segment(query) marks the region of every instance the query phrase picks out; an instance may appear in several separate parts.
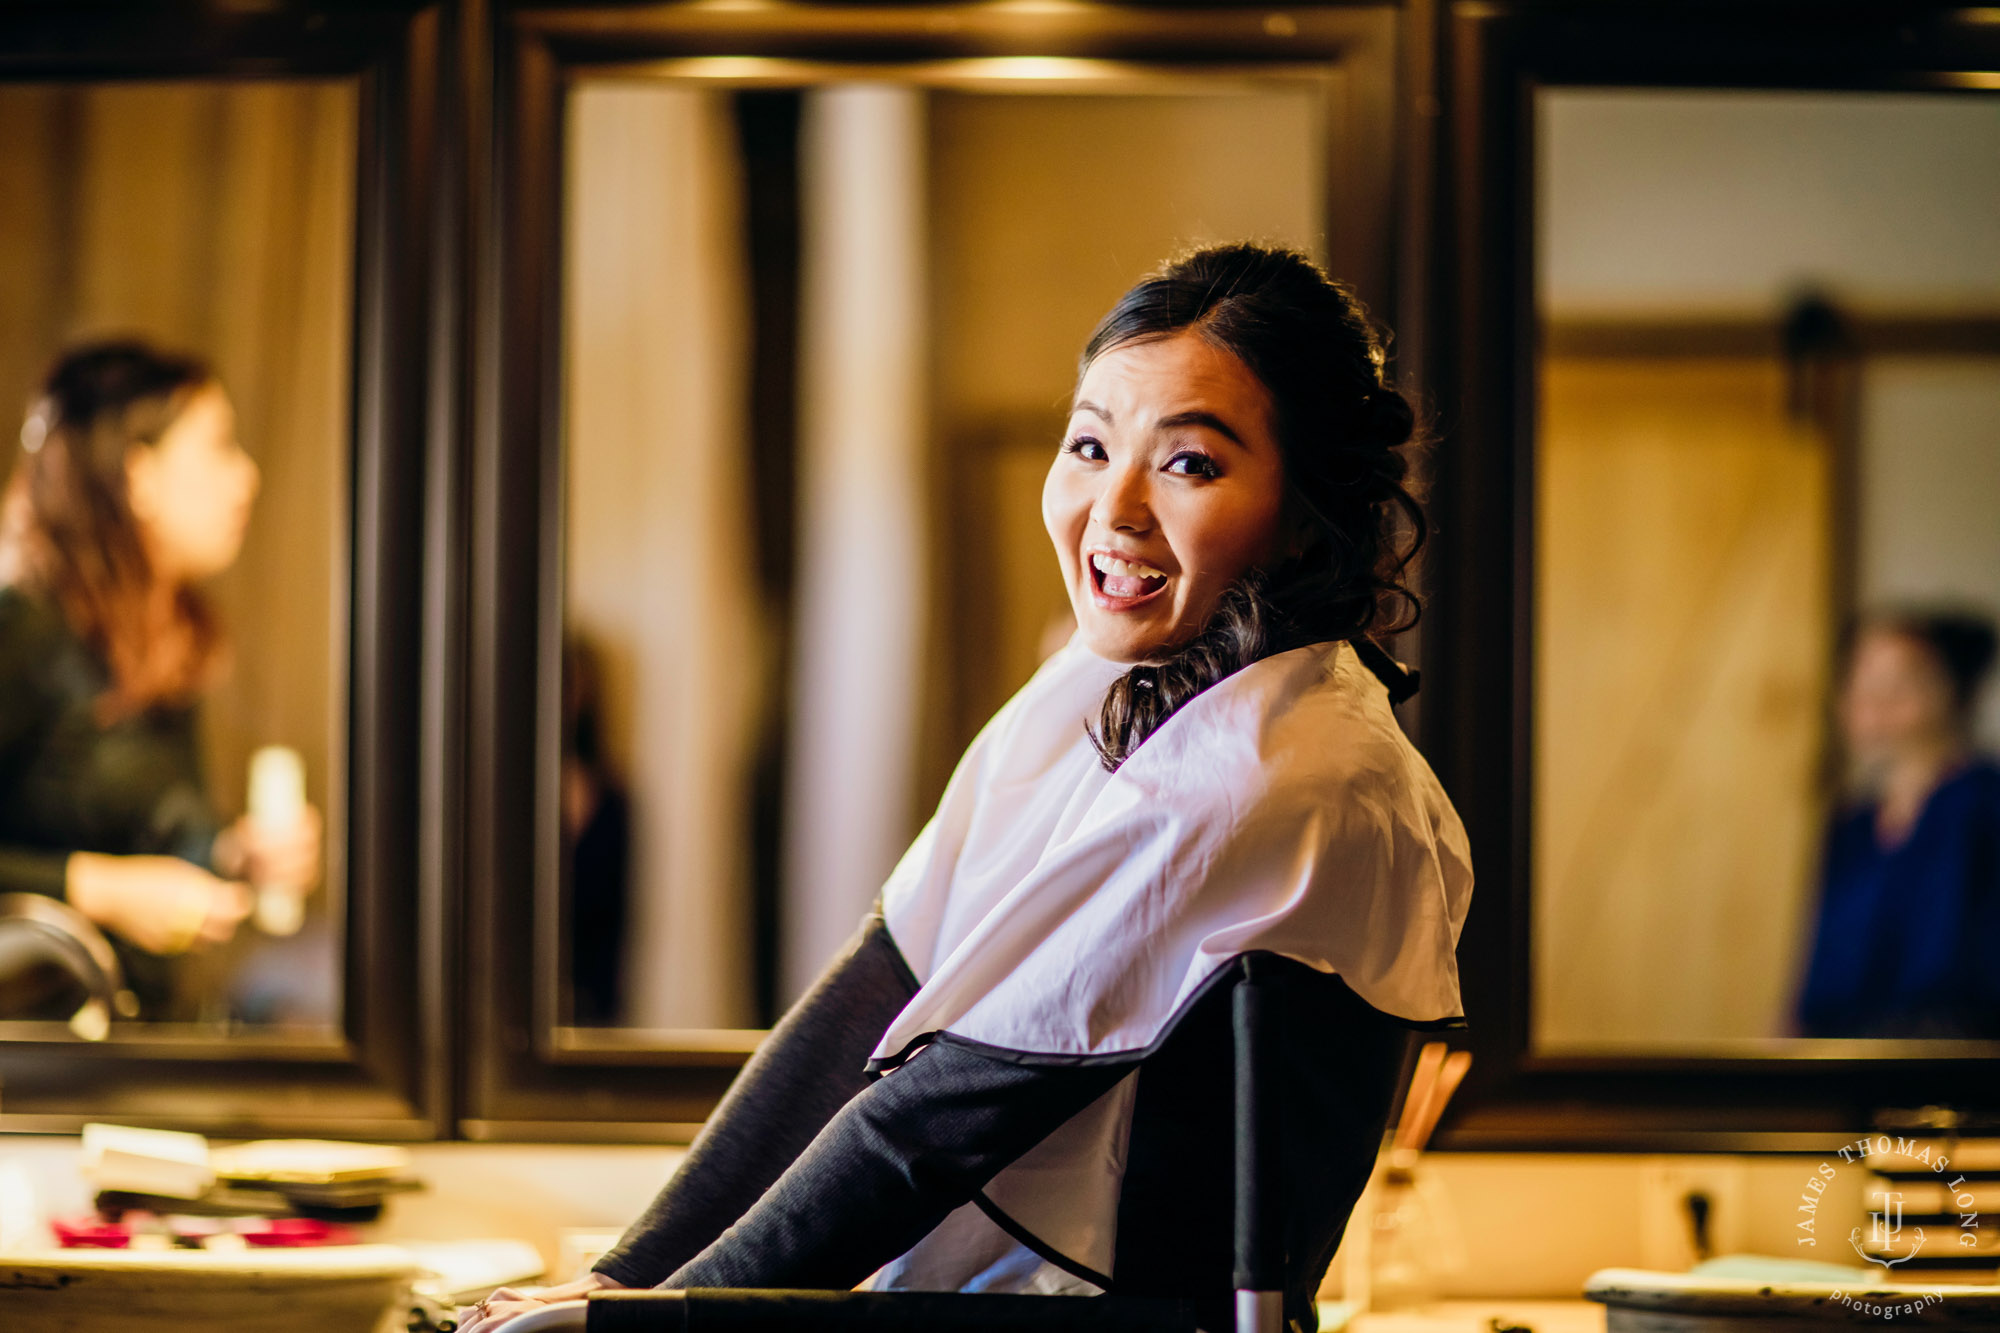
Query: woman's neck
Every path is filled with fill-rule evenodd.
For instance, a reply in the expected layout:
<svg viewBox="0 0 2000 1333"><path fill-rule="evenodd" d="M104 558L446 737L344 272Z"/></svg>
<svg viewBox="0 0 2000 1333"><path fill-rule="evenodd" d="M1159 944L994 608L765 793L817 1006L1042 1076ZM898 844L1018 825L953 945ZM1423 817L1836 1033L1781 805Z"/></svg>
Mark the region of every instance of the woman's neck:
<svg viewBox="0 0 2000 1333"><path fill-rule="evenodd" d="M1948 735L1928 744L1910 748L1892 759L1884 771L1876 820L1877 839L1884 846L1898 845L1908 836L1930 795L1952 771L1961 765L1968 753L1963 739Z"/></svg>

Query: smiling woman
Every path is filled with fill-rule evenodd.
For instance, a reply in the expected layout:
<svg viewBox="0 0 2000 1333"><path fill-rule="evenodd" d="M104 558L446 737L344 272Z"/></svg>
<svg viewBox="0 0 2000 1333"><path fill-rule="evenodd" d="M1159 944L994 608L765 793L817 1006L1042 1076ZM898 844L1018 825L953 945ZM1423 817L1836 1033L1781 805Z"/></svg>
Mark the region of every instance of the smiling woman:
<svg viewBox="0 0 2000 1333"><path fill-rule="evenodd" d="M1408 461L1415 420L1406 400L1384 380L1385 348L1356 299L1300 254L1234 245L1199 251L1133 288L1101 322L1086 347L1069 433L1044 489L1043 510L1084 642L1101 657L1137 665L1107 695L1095 735L1105 766L1113 768L1176 708L1228 674L1287 647L1405 629L1418 618L1418 601L1402 580L1427 533Z"/></svg>
<svg viewBox="0 0 2000 1333"><path fill-rule="evenodd" d="M1231 1301L1232 1174L1211 1148L1231 1135L1229 980L1253 958L1279 1012L1272 1053L1285 1123L1285 1317L1314 1328L1313 1295L1373 1164L1411 1028L1462 1025L1454 950L1471 892L1469 854L1457 815L1390 708L1409 680L1366 635L1412 598L1399 581L1423 529L1406 477L1410 410L1382 378L1383 349L1354 298L1298 253L1243 245L1200 251L1144 281L1120 300L1087 345L1070 427L1043 489L1043 513L1079 628L978 734L854 940L753 1056L654 1205L585 1281L530 1297L504 1292L464 1326L482 1333L534 1304L607 1286L746 1287L1122 1294L1186 1299L1216 1328Z"/></svg>

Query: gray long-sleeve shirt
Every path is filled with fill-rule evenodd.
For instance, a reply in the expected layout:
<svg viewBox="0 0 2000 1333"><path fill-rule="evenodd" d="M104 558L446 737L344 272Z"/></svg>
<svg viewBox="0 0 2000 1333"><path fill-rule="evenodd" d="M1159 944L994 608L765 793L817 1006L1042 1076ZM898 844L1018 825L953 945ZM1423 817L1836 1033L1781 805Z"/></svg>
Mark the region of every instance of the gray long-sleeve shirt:
<svg viewBox="0 0 2000 1333"><path fill-rule="evenodd" d="M785 1018L739 1076L674 1177L596 1270L627 1286L850 1288L915 1244L950 1213L978 1196L986 1182L1135 1069L1143 1069L1134 1108L1113 1268L1108 1285L1120 1294L1173 1297L1220 1315L1230 1299L1233 1219L1231 1035L1227 986L1213 987L1190 1005L1154 1050L1079 1066L972 1048L944 1035L889 1077L871 1082L862 1065L917 986L880 917L875 917ZM1280 1013L1278 1088L1282 1108L1288 1316L1313 1329L1312 1298L1373 1164L1407 1046L1407 1025L1366 1005L1338 979L1278 959L1270 974Z"/></svg>

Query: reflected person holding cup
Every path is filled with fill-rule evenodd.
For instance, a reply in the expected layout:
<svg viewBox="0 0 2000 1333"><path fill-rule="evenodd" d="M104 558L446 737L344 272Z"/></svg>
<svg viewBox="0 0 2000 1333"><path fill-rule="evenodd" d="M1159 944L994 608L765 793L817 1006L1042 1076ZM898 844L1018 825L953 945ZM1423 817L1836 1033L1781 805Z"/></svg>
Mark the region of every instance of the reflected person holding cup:
<svg viewBox="0 0 2000 1333"><path fill-rule="evenodd" d="M245 816L223 826L205 780L197 722L198 701L221 673L226 640L198 585L234 564L260 483L259 469L238 443L233 405L213 372L199 361L126 340L83 345L56 361L21 429L19 454L0 504L0 892L32 892L62 898L113 936L147 1017L163 1017L171 992L168 957L229 939L254 906L250 885L281 886L302 899L319 875L321 820L308 805L283 820Z"/></svg>

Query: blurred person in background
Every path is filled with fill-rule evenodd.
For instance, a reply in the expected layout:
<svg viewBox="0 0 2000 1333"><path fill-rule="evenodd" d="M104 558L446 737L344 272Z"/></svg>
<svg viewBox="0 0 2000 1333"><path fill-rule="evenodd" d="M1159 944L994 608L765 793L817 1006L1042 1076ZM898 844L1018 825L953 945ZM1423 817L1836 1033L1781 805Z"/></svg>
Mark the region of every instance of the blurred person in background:
<svg viewBox="0 0 2000 1333"><path fill-rule="evenodd" d="M222 671L225 638L197 585L231 566L239 552L261 475L237 440L233 404L211 370L200 362L128 340L81 346L56 361L21 429L19 456L0 503L0 892L31 892L61 898L110 933L146 1017L170 1017L171 956L230 938L253 905L245 880L309 891L320 874L320 821L316 812L281 832L263 828L247 817L222 825L205 780L197 722L197 701Z"/></svg>
<svg viewBox="0 0 2000 1333"><path fill-rule="evenodd" d="M1818 918L1811 960L1798 1005L1799 1027L1806 1035L1831 1037L2000 1038L2000 765L1974 750L1973 726L1980 690L1994 661L1997 635L1989 617L1959 612L1905 609L1863 617L1850 638L1838 720L1864 795L1835 814L1823 848Z"/></svg>
<svg viewBox="0 0 2000 1333"><path fill-rule="evenodd" d="M560 813L572 906L570 948L574 1023L584 1026L616 1025L623 1014L624 984L622 956L628 912L631 854L630 803L604 749L602 676L597 655L586 639L571 637L564 647L562 750Z"/></svg>

